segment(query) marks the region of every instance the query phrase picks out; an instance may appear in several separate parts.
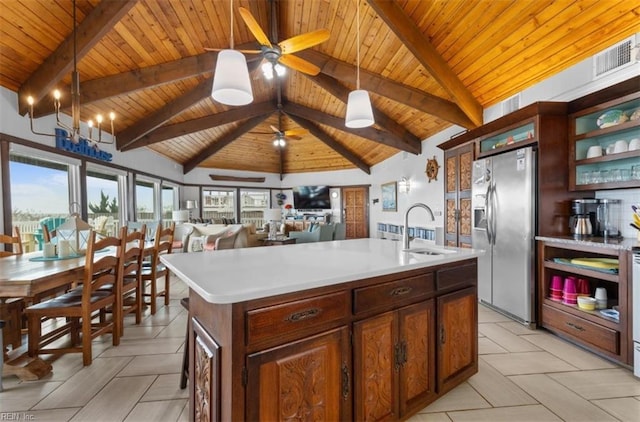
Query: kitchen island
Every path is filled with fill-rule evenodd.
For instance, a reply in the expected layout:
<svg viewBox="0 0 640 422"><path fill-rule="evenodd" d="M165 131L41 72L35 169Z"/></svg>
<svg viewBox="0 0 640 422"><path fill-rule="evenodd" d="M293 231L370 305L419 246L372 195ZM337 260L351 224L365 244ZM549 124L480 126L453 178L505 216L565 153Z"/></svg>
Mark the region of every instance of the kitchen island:
<svg viewBox="0 0 640 422"><path fill-rule="evenodd" d="M468 249L434 247L416 248L414 252L402 252L400 243L378 239L357 239L353 240L197 253L167 255L161 260L189 286L190 316L189 360L190 418L194 420L280 420L285 419L352 420L405 419L477 372L477 258L481 252Z"/></svg>

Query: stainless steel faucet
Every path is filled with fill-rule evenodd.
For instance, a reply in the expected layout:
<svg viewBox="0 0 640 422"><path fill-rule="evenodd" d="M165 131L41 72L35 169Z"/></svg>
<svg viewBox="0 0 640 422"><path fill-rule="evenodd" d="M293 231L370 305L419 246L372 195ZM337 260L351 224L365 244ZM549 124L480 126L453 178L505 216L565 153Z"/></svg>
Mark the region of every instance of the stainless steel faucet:
<svg viewBox="0 0 640 422"><path fill-rule="evenodd" d="M408 208L405 213L404 220L404 225L402 241L403 245L403 250L408 250L410 247L410 238L408 234L408 218L410 211L414 208L419 207L425 209L430 214L432 222L435 220L434 215L430 207L425 204L421 203L415 203Z"/></svg>

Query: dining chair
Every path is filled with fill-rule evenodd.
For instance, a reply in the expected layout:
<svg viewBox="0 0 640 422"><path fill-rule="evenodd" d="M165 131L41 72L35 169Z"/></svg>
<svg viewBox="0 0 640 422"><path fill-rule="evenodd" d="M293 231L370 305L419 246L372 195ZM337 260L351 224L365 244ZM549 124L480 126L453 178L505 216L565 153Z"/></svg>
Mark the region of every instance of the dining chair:
<svg viewBox="0 0 640 422"><path fill-rule="evenodd" d="M170 298L170 272L168 268L160 262L160 256L171 253L175 228L175 224L173 221L169 227L163 228L161 224L158 224L154 237L154 244L151 250L150 259L147 265L143 265L143 269L141 273L143 294L145 296L149 296L150 311L153 316L156 312L157 308L156 302L158 297L164 296L164 304L168 306ZM158 291L157 284L157 279L161 277L164 278L164 290ZM147 284L149 287L149 293L147 293Z"/></svg>
<svg viewBox="0 0 640 422"><path fill-rule="evenodd" d="M13 236L2 234L0 234L0 244L4 244L5 250L0 251L0 257L3 257L15 255L19 255L23 254L23 250L21 236L18 226L15 226L13 230ZM6 250L7 246L11 246L11 250Z"/></svg>
<svg viewBox="0 0 640 422"><path fill-rule="evenodd" d="M54 239L57 237L57 233L55 229L51 230L45 225L41 225L42 229L43 239L44 243L49 243Z"/></svg>
<svg viewBox="0 0 640 422"><path fill-rule="evenodd" d="M119 287L120 294L116 298L116 315L118 319L118 325L120 336L124 335L124 318L127 314L134 313L136 325L141 323L143 303L143 288L141 275L142 271L142 266L145 250L146 225L143 225L140 231L135 231L128 233L128 227L124 226L120 230L121 245L120 246L120 260L118 271L121 285Z"/></svg>
<svg viewBox="0 0 640 422"><path fill-rule="evenodd" d="M101 310L112 308L116 305L116 294L113 289L107 290L105 286L118 284L118 267L121 259L118 254L122 239L115 237L105 237L97 240L96 233L92 230L89 237L82 282L78 287L62 295L27 307L25 311L28 322L28 355L32 357L41 354L82 353L84 366L90 365L92 361L92 339L111 332L114 347L119 341L119 332L116 328L114 315L106 319L93 322ZM44 317L66 318L62 324L43 335L41 322ZM46 347L70 333L71 344L64 346L58 343L50 347ZM116 253L104 253L105 248L116 249Z"/></svg>

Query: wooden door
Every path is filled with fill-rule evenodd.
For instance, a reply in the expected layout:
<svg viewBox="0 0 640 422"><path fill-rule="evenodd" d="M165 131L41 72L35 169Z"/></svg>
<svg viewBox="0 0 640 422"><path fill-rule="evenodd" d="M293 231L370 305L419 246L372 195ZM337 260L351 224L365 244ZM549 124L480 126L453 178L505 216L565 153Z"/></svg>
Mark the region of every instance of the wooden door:
<svg viewBox="0 0 640 422"><path fill-rule="evenodd" d="M400 376L399 385L400 395L399 400L401 417L424 407L426 401L433 401L436 397L436 378L435 363L436 359L435 346L435 301L431 299L399 310L399 335L402 352L402 364L400 368Z"/></svg>
<svg viewBox="0 0 640 422"><path fill-rule="evenodd" d="M248 356L247 397L247 420L258 421L301 420L351 420L350 374L351 370L349 348L349 331L346 326L306 339L293 342Z"/></svg>
<svg viewBox="0 0 640 422"><path fill-rule="evenodd" d="M467 377L477 372L477 347L477 318L470 318L469 315L477 315L477 296L475 287L470 287L437 298L438 316L438 390L441 394L457 385L459 380Z"/></svg>
<svg viewBox="0 0 640 422"><path fill-rule="evenodd" d="M355 403L354 416L357 421L399 420L398 388L398 379L397 372L399 368L396 356L397 338L397 323L396 312L389 312L361 321L354 324L354 395Z"/></svg>
<svg viewBox="0 0 640 422"><path fill-rule="evenodd" d="M368 205L368 187L350 187L342 189L343 204L344 212L344 220L346 224L346 239L365 238L369 238Z"/></svg>
<svg viewBox="0 0 640 422"><path fill-rule="evenodd" d="M473 142L461 147L445 151L445 243L450 246L468 247L472 246L471 236L472 232L471 222L471 205L472 167L474 156Z"/></svg>

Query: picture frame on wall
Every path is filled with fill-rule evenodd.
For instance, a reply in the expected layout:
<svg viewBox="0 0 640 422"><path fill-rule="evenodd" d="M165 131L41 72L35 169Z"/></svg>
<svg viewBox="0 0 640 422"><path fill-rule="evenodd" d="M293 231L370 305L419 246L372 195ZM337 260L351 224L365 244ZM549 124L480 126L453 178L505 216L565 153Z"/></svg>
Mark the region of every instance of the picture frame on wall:
<svg viewBox="0 0 640 422"><path fill-rule="evenodd" d="M382 207L382 211L395 212L397 211L397 181L386 183L381 185Z"/></svg>

